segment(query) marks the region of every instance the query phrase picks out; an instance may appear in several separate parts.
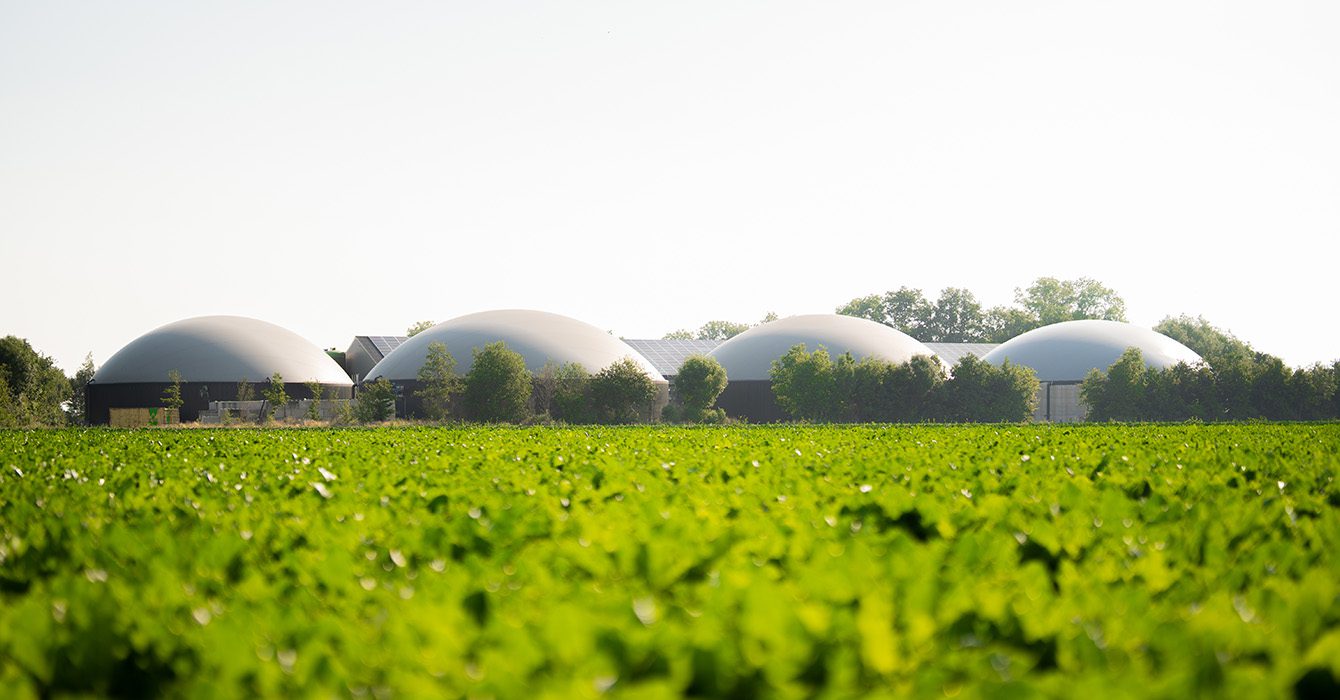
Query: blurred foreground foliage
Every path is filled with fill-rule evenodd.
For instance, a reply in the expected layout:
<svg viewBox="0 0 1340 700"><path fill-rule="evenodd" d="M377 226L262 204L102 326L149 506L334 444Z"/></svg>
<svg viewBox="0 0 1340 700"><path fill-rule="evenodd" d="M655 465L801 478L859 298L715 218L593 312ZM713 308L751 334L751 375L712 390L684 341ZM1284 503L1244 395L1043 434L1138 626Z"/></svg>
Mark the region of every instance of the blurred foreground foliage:
<svg viewBox="0 0 1340 700"><path fill-rule="evenodd" d="M1340 672L1340 425L1157 426L906 426L545 429L0 431L0 686L8 697L143 696L804 697L1334 697Z"/></svg>

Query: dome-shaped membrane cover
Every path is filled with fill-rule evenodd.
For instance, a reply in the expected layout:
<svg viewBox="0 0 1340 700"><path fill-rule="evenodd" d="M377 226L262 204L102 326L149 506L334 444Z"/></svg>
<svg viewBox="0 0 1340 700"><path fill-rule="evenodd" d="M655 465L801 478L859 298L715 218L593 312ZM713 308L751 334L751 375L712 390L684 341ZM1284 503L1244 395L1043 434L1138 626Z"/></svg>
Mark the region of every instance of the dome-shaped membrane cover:
<svg viewBox="0 0 1340 700"><path fill-rule="evenodd" d="M316 380L325 385L351 386L352 382L339 365L320 349L299 335L279 326L255 319L233 316L206 316L182 320L162 326L139 337L114 354L95 374L94 381L99 384L167 382L169 371L177 370L185 382L237 382L244 379L254 382L264 381L278 371L287 382L295 383Z"/></svg>
<svg viewBox="0 0 1340 700"><path fill-rule="evenodd" d="M594 326L563 315L531 310L496 310L465 315L436 325L414 336L392 351L368 373L368 380L383 377L391 381L413 381L427 357L429 344L443 342L456 361L456 373L468 373L473 361L473 351L500 340L525 359L527 368L533 372L550 362L556 364L579 363L592 374L626 357L633 359L654 382L666 382L649 361L618 338Z"/></svg>
<svg viewBox="0 0 1340 700"><path fill-rule="evenodd" d="M1012 363L1033 368L1040 381L1081 381L1091 369L1107 370L1130 346L1139 349L1147 366L1160 369L1170 367L1180 362L1194 364L1202 361L1201 357L1178 341L1150 329L1123 322L1099 320L1076 320L1049 325L1026 332L998 346L982 358L999 366L1007 357Z"/></svg>
<svg viewBox="0 0 1340 700"><path fill-rule="evenodd" d="M756 326L726 341L709 353L725 368L729 381L758 381L770 379L772 362L784 355L795 345L804 344L811 353L822 345L834 358L849 351L858 361L869 357L876 357L895 363L906 362L916 355L934 356L933 352L923 344L910 336L888 326L861 318L832 314L794 316Z"/></svg>

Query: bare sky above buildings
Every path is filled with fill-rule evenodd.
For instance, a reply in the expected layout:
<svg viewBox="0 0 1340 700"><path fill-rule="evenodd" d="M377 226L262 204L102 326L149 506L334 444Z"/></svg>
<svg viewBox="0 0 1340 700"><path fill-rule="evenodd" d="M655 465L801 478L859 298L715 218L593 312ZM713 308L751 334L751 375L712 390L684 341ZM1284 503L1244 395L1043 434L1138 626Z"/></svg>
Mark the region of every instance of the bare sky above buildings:
<svg viewBox="0 0 1340 700"><path fill-rule="evenodd" d="M0 2L0 333L24 336L72 372L88 350L99 364L140 333L183 317L221 313L254 316L289 328L324 347L346 347L354 334L399 334L412 322L493 308L536 308L570 315L627 337L650 337L717 318L754 322L766 314L829 312L852 297L902 287L967 287L992 306L1039 276L1094 277L1122 293L1132 321L1151 326L1167 314L1196 313L1296 365L1340 358L1336 284L1340 226L1340 2L625 2L350 3Z"/></svg>

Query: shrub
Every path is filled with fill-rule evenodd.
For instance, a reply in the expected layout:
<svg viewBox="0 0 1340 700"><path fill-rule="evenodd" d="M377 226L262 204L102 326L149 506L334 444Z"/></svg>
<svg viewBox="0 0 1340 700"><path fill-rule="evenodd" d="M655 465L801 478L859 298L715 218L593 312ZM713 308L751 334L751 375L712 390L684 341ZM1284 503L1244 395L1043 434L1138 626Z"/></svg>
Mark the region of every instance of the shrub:
<svg viewBox="0 0 1340 700"><path fill-rule="evenodd" d="M675 386L676 400L680 408L679 419L694 422L701 422L727 385L728 378L724 369L716 359L703 355L693 355L685 359L675 378Z"/></svg>
<svg viewBox="0 0 1340 700"><path fill-rule="evenodd" d="M1038 382L1032 369L1006 361L998 367L968 354L954 366L952 378L945 382L940 392L940 416L946 420L958 422L1012 422L1028 420L1036 407Z"/></svg>
<svg viewBox="0 0 1340 700"><path fill-rule="evenodd" d="M383 377L371 382L364 383L359 393L354 411L354 418L361 423L382 422L390 419L394 414L395 390L391 383Z"/></svg>
<svg viewBox="0 0 1340 700"><path fill-rule="evenodd" d="M307 417L312 421L320 420L320 402L322 398L323 389L319 381L315 378L305 383L311 398L307 413Z"/></svg>
<svg viewBox="0 0 1340 700"><path fill-rule="evenodd" d="M553 384L547 411L553 419L570 423L583 423L592 421L589 392L591 377L588 371L578 363L569 363L553 368Z"/></svg>
<svg viewBox="0 0 1340 700"><path fill-rule="evenodd" d="M71 398L70 382L51 358L35 350L26 340L12 335L0 339L0 389L4 389L4 396L0 396L0 422L0 427L59 426L67 421L62 405Z"/></svg>
<svg viewBox="0 0 1340 700"><path fill-rule="evenodd" d="M164 391L163 406L168 409L175 410L179 410L184 403L181 387L182 381L182 375L178 370L173 369L168 372L168 376L170 384Z"/></svg>
<svg viewBox="0 0 1340 700"><path fill-rule="evenodd" d="M288 397L284 388L284 380L282 376L279 372L275 372L268 381L263 394L266 404L265 419L271 419L279 407L288 405Z"/></svg>
<svg viewBox="0 0 1340 700"><path fill-rule="evenodd" d="M792 417L813 421L829 420L835 410L835 388L833 364L827 350L821 347L811 353L806 351L805 345L799 344L794 346L784 355L773 362L770 374L772 390L780 407Z"/></svg>
<svg viewBox="0 0 1340 700"><path fill-rule="evenodd" d="M603 423L636 423L642 416L650 413L651 405L656 395L656 387L642 367L630 358L624 358L599 371L589 381L590 406L596 420Z"/></svg>
<svg viewBox="0 0 1340 700"><path fill-rule="evenodd" d="M488 422L505 422L520 423L526 419L532 390L530 374L521 355L507 348L504 342L499 341L474 350L472 367L466 375L464 397L467 410L472 419Z"/></svg>
<svg viewBox="0 0 1340 700"><path fill-rule="evenodd" d="M422 386L414 395L420 399L423 412L428 419L438 421L444 420L450 415L451 407L455 397L460 391L460 380L455 371L456 362L443 342L434 342L429 344L427 358L417 374L417 378Z"/></svg>

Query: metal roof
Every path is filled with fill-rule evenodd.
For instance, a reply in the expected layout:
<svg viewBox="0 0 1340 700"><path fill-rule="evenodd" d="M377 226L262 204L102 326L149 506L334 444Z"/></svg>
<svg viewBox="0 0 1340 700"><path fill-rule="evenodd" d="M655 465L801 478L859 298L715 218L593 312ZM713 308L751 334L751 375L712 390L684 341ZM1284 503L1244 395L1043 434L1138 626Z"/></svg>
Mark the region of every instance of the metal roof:
<svg viewBox="0 0 1340 700"><path fill-rule="evenodd" d="M693 355L707 355L723 342L718 340L676 339L623 339L625 343L652 363L663 376L670 377L677 374L685 359Z"/></svg>
<svg viewBox="0 0 1340 700"><path fill-rule="evenodd" d="M999 344L992 343L953 343L925 342L924 345L943 361L950 368L964 357L970 355L975 357L982 358Z"/></svg>

